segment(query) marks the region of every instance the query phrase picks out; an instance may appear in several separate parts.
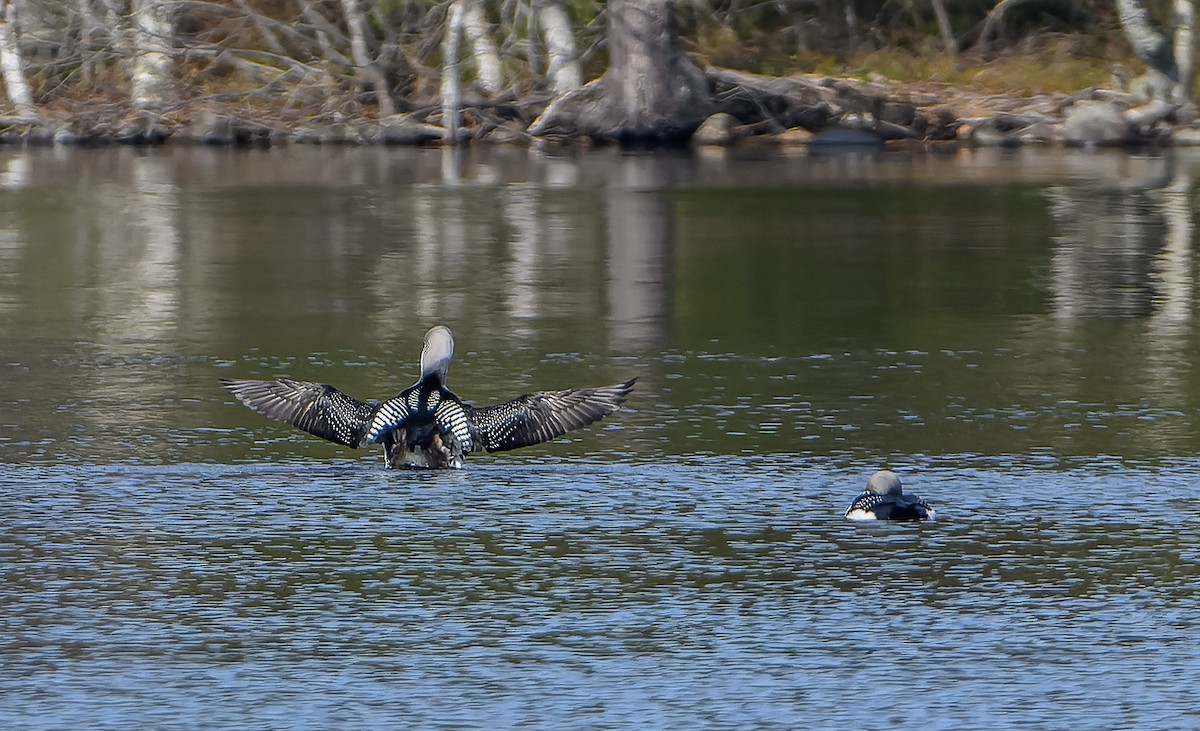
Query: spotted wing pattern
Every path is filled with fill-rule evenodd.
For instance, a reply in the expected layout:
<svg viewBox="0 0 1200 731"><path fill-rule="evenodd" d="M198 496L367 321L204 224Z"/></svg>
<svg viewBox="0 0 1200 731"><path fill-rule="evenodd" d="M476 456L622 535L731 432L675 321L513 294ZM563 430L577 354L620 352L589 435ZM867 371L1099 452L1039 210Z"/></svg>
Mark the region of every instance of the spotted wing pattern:
<svg viewBox="0 0 1200 731"><path fill-rule="evenodd" d="M860 510L869 513L876 513L878 518L886 519L887 515L878 515L879 508L885 504L890 505L893 501L892 496L884 495L869 491L865 491L855 498L845 512L843 516L848 517L854 512Z"/></svg>
<svg viewBox="0 0 1200 731"><path fill-rule="evenodd" d="M935 512L930 504L923 500L914 496L880 495L869 490L857 496L845 513L846 518L858 510L873 514L877 520L910 521L918 521L931 519Z"/></svg>
<svg viewBox="0 0 1200 731"><path fill-rule="evenodd" d="M287 423L316 436L350 447L358 447L363 444L369 427L379 408L377 404L358 401L330 385L281 378L273 381L221 379L221 384L247 406L263 416Z"/></svg>
<svg viewBox="0 0 1200 731"><path fill-rule="evenodd" d="M477 438L472 444L492 452L509 450L541 443L592 423L612 413L625 401L636 382L636 378L622 384L593 388L573 389L524 395L506 403L478 408L463 406Z"/></svg>

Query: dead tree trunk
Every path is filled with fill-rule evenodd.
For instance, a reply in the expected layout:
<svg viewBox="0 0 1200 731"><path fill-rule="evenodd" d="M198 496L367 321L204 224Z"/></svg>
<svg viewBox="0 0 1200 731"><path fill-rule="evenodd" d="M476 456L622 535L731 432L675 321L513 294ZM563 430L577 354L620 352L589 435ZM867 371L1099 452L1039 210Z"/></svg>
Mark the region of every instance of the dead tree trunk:
<svg viewBox="0 0 1200 731"><path fill-rule="evenodd" d="M671 0L612 0L608 6L608 38L610 65L605 75L581 88L556 99L529 129L533 135L581 135L628 144L667 144L685 142L705 118L712 106L705 75L684 55L674 22L674 8Z"/></svg>
<svg viewBox="0 0 1200 731"><path fill-rule="evenodd" d="M173 75L173 61L172 57L174 16L174 4L165 0L140 0L135 5L134 16L136 57L133 70L131 96L135 105L143 110L161 111L169 98Z"/></svg>
<svg viewBox="0 0 1200 731"><path fill-rule="evenodd" d="M364 28L368 20L356 0L341 0L349 35L352 57L361 74L363 74L374 89L380 117L392 116L397 111L390 95L388 85L383 73L370 57L366 42Z"/></svg>

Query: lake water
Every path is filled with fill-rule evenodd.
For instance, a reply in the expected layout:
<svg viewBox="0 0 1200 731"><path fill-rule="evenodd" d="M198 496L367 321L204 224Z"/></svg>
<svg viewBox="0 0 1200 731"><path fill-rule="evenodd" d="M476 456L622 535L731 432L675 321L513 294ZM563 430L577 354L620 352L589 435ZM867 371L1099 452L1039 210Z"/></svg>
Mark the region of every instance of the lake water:
<svg viewBox="0 0 1200 731"><path fill-rule="evenodd" d="M1191 679L1200 674L1199 538L1200 400L1194 207L1200 156L1048 151L807 155L770 149L688 155L493 149L461 151L296 147L281 151L0 149L0 728L355 728L390 729L1196 728ZM326 382L362 398L388 397L413 382L423 332L436 322L451 326L458 340L450 387L478 404L533 391L640 379L626 410L556 443L470 461L451 473L387 472L380 455L336 447L251 413L218 387L218 377L290 377ZM888 465L939 510L936 524L861 525L840 518L871 472Z"/></svg>

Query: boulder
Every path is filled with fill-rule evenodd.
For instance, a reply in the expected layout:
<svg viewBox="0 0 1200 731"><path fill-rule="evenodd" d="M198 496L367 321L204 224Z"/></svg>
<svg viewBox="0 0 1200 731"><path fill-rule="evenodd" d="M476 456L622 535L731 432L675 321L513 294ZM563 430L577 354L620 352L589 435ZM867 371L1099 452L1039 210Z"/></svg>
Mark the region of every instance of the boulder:
<svg viewBox="0 0 1200 731"><path fill-rule="evenodd" d="M708 117L697 129L690 139L692 143L698 145L727 145L737 140L736 128L739 123L736 117L727 113L719 112Z"/></svg>
<svg viewBox="0 0 1200 731"><path fill-rule="evenodd" d="M1067 144L1078 145L1117 145L1130 143L1135 140L1135 132L1133 127L1127 120L1121 109L1109 102L1082 102L1071 107L1065 118L1063 126L1064 139Z"/></svg>
<svg viewBox="0 0 1200 731"><path fill-rule="evenodd" d="M202 144L223 145L231 145L235 143L237 122L236 118L230 115L220 114L206 109L198 112L193 118L185 131L184 136L191 140Z"/></svg>
<svg viewBox="0 0 1200 731"><path fill-rule="evenodd" d="M799 127L788 129L775 136L775 140L780 144L787 146L798 145L807 145L814 135L810 131Z"/></svg>

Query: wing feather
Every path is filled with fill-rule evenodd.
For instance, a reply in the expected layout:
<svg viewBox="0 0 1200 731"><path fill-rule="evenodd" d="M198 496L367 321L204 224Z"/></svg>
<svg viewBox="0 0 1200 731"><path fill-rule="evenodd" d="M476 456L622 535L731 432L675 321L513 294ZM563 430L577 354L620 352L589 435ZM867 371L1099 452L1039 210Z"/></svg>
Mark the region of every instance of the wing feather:
<svg viewBox="0 0 1200 731"><path fill-rule="evenodd" d="M262 415L291 425L311 434L336 443L356 448L361 446L379 406L375 404L356 400L330 385L281 378L273 381L221 379L221 384L249 408Z"/></svg>
<svg viewBox="0 0 1200 731"><path fill-rule="evenodd" d="M479 408L467 407L469 419L476 433L475 446L494 452L514 449L544 442L593 423L614 412L627 398L637 379L635 378L621 384L594 388L571 389L553 392L541 392L524 395L505 403Z"/></svg>
<svg viewBox="0 0 1200 731"><path fill-rule="evenodd" d="M872 512L878 512L882 505L889 502L888 496L881 495L870 491L865 491L854 498L851 504L844 513L844 517L850 517L855 511Z"/></svg>

